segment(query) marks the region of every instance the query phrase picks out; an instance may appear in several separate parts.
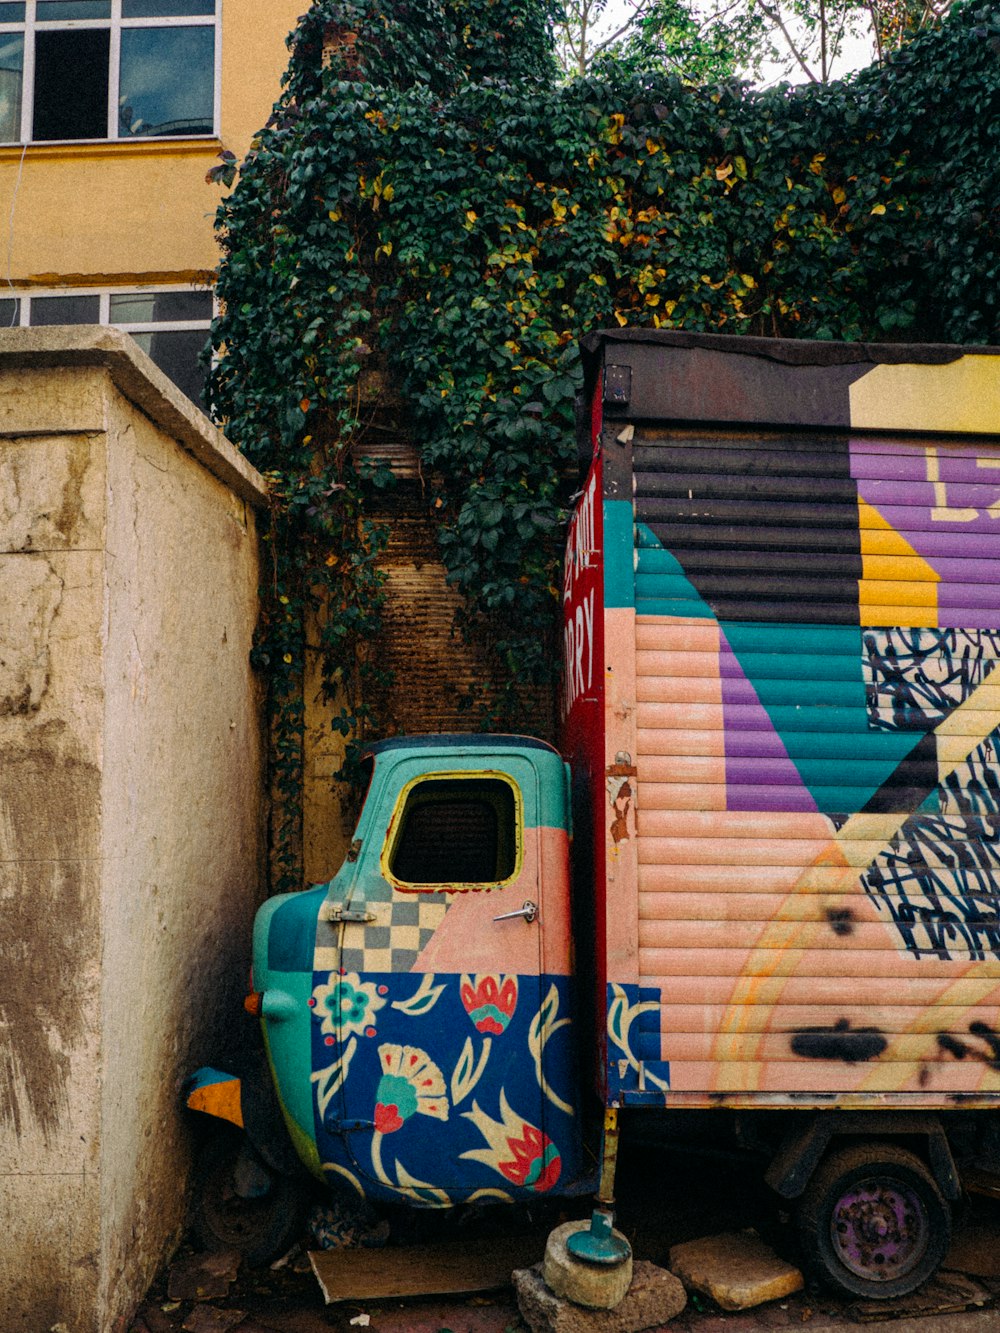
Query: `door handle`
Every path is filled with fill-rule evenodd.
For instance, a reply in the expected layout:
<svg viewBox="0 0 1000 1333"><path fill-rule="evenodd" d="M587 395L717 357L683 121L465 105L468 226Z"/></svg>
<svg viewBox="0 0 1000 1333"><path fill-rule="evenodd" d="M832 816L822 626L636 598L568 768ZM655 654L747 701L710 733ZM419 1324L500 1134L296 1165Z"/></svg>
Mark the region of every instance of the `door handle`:
<svg viewBox="0 0 1000 1333"><path fill-rule="evenodd" d="M493 917L495 921L499 921L517 918L522 918L529 923L533 922L536 918L538 913L538 909L535 903L530 900L526 900L520 909Z"/></svg>

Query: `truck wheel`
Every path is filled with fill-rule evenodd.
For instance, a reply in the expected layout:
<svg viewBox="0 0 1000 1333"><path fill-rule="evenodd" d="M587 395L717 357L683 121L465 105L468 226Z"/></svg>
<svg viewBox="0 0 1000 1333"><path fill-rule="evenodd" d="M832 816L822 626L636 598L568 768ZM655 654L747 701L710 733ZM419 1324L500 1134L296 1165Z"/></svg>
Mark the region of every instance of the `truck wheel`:
<svg viewBox="0 0 1000 1333"><path fill-rule="evenodd" d="M892 1143L863 1143L834 1151L821 1163L800 1201L798 1217L800 1239L807 1262L817 1275L845 1293L870 1299L888 1299L911 1293L932 1275L946 1255L951 1235L951 1213L929 1169L916 1155Z"/></svg>
<svg viewBox="0 0 1000 1333"><path fill-rule="evenodd" d="M192 1205L192 1228L198 1243L208 1250L230 1249L238 1251L249 1266L261 1265L284 1253L295 1238L302 1224L306 1199L299 1182L268 1171L253 1153L253 1168L256 1187L251 1198L237 1191L237 1183L245 1173L238 1170L241 1156L247 1149L243 1135L226 1134L210 1139L200 1155L195 1175Z"/></svg>

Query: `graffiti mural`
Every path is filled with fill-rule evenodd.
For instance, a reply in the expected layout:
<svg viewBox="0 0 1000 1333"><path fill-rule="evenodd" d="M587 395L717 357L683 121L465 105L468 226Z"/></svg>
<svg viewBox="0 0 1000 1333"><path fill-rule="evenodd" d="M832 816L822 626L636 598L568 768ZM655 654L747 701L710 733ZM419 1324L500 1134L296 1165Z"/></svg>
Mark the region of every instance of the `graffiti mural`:
<svg viewBox="0 0 1000 1333"><path fill-rule="evenodd" d="M914 628L868 628L863 634L864 650L863 668L870 726L891 730L929 730L967 697L995 668L1000 651L1000 631Z"/></svg>
<svg viewBox="0 0 1000 1333"><path fill-rule="evenodd" d="M969 1020L1000 1027L1000 916L1000 657L1000 453L993 443L936 444L844 435L756 438L708 432L658 439L651 429L634 446L634 610L638 707L639 991L661 993L658 1055L669 1064L669 1088L750 1092L924 1087L938 1079L968 1090L995 1076L989 1062L944 1060L937 1032L968 1032ZM930 997L942 1008L937 1023L927 1018ZM605 584L621 584L624 565Z"/></svg>

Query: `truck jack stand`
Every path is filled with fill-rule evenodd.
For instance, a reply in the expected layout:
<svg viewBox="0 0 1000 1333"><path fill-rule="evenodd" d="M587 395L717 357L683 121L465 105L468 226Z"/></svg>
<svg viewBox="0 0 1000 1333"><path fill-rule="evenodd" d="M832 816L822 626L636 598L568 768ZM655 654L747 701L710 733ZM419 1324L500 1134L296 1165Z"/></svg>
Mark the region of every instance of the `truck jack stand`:
<svg viewBox="0 0 1000 1333"><path fill-rule="evenodd" d="M623 1238L613 1233L614 1184L619 1136L617 1110L610 1108L605 1111L601 1178L595 1208L592 1213L590 1228L574 1232L566 1240L567 1251L574 1257L592 1264L611 1266L623 1263L631 1256L631 1248Z"/></svg>
<svg viewBox="0 0 1000 1333"><path fill-rule="evenodd" d="M595 1208L592 1214L590 1228L572 1233L566 1240L566 1249L576 1258L592 1264L604 1266L614 1266L625 1262L631 1253L629 1244L612 1233L613 1218L611 1213L600 1208Z"/></svg>

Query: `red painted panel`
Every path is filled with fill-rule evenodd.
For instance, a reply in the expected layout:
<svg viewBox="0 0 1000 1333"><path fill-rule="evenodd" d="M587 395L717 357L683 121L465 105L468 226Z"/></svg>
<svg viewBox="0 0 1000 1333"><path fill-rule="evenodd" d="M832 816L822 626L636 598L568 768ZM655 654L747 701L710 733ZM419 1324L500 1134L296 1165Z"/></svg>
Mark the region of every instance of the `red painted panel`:
<svg viewBox="0 0 1000 1333"><path fill-rule="evenodd" d="M576 902L577 961L583 989L592 989L594 1012L595 1077L602 1100L605 1060L606 933L605 928L606 896L604 830L604 606L603 583L603 470L598 446L601 424L601 395L595 392L592 415L593 461L569 528L563 582L564 663L561 716L561 751L572 766L573 782L574 855L578 893L584 890L581 870L592 880L592 912L580 911L584 904ZM579 938L581 927L589 931L590 939ZM589 976L580 969L581 962L588 966Z"/></svg>

